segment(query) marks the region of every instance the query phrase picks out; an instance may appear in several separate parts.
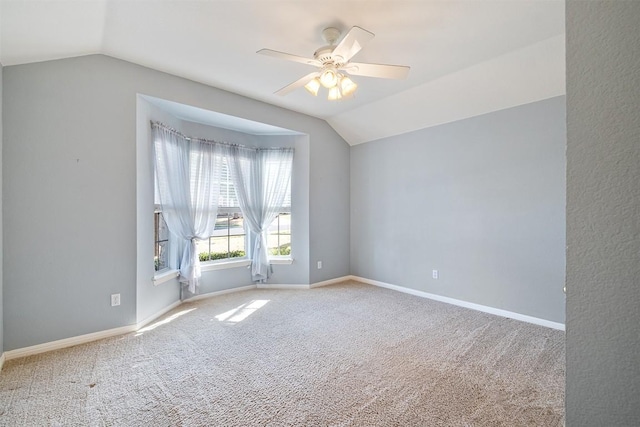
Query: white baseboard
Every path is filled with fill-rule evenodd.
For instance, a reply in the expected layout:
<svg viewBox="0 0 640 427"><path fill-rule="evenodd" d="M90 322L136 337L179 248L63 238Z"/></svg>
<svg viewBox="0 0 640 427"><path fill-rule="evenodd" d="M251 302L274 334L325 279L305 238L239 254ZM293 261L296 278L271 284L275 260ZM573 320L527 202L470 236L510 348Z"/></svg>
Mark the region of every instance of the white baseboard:
<svg viewBox="0 0 640 427"><path fill-rule="evenodd" d="M124 334L135 331L137 325L130 325L78 336L22 348L5 352L6 360L29 356L82 344L101 339Z"/></svg>
<svg viewBox="0 0 640 427"><path fill-rule="evenodd" d="M311 285L283 284L267 284L251 285L212 292L192 297L183 301L177 301L143 320L135 324L64 339L8 351L4 353L0 356L0 371L5 360L9 360L17 358L29 356L91 342L101 339L137 331L154 321L171 310L186 302L191 302L214 297L226 294L244 291L258 288L263 289L310 289L310 287L322 286L347 280L351 276L345 276L344 278L340 278L318 283Z"/></svg>
<svg viewBox="0 0 640 427"><path fill-rule="evenodd" d="M214 297L226 294L244 291L254 289L258 286L254 285L248 285L240 287L227 289L194 296L190 298L184 300L181 302L191 302Z"/></svg>
<svg viewBox="0 0 640 427"><path fill-rule="evenodd" d="M402 292L479 311L564 331L565 325L547 320L455 299L378 281L357 276L349 275L311 284L260 284L228 289L195 296L183 301L178 301L136 324L83 335L4 352L0 357L0 371L5 360L9 360L73 346L105 338L137 331L178 306L185 302L191 302L231 293L240 292L253 289L291 289L306 290L318 287L331 285L351 280Z"/></svg>
<svg viewBox="0 0 640 427"><path fill-rule="evenodd" d="M257 289L298 289L302 290L311 289L318 287L326 286L335 284L350 280L352 280L354 276L349 275L314 283L308 285L306 284L257 284Z"/></svg>
<svg viewBox="0 0 640 427"><path fill-rule="evenodd" d="M166 307L158 312L135 324L68 338L55 341L22 348L8 351L2 354L0 358L0 371L5 359L7 360L34 355L46 352L74 346L102 339L137 331L178 306L184 302L197 300L214 297L219 295L251 289L255 289L256 285L251 285L242 287L229 289L196 296L184 301L177 301Z"/></svg>
<svg viewBox="0 0 640 427"><path fill-rule="evenodd" d="M332 285L350 280L354 280L355 276L347 275L348 276L344 276L337 278L314 283L310 285L309 284L309 288L313 288Z"/></svg>
<svg viewBox="0 0 640 427"><path fill-rule="evenodd" d="M443 296L387 283L361 277L357 276L352 276L352 280L376 286L394 290L413 295L438 301L491 314L538 325L558 330L565 330L564 324L504 310Z"/></svg>
<svg viewBox="0 0 640 427"><path fill-rule="evenodd" d="M135 329L136 331L144 327L155 320L181 304L183 302L179 300L164 308L136 324Z"/></svg>
<svg viewBox="0 0 640 427"><path fill-rule="evenodd" d="M257 284L257 288L260 289L271 289L292 290L304 290L309 289L310 285L306 284Z"/></svg>

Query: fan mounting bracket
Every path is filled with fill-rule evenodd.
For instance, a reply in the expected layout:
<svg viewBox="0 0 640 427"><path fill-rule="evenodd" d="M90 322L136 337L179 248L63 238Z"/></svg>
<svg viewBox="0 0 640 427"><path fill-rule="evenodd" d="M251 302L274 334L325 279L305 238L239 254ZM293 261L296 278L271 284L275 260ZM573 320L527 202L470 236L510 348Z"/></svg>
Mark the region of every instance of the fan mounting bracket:
<svg viewBox="0 0 640 427"><path fill-rule="evenodd" d="M323 40L330 45L335 45L336 42L339 38L341 34L341 31L336 28L332 27L327 27L329 28L325 28L322 32L322 36Z"/></svg>

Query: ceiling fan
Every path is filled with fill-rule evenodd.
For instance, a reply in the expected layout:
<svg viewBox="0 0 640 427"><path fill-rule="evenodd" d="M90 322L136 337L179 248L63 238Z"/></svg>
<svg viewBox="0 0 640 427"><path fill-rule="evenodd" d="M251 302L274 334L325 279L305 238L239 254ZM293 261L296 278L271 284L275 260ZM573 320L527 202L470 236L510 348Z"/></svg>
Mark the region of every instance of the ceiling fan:
<svg viewBox="0 0 640 427"><path fill-rule="evenodd" d="M320 86L328 88L328 100L336 100L352 95L358 87L344 72L350 75L392 79L404 79L408 74L410 67L406 66L350 62L352 58L361 50L363 46L376 35L358 26L353 26L336 46L336 42L340 37L341 33L338 29L331 27L322 30L322 37L328 45L319 48L314 54L313 58L308 58L269 49L261 49L257 53L314 66L320 69L309 74L275 92L278 95L285 95L298 88L304 86L312 95L317 96Z"/></svg>

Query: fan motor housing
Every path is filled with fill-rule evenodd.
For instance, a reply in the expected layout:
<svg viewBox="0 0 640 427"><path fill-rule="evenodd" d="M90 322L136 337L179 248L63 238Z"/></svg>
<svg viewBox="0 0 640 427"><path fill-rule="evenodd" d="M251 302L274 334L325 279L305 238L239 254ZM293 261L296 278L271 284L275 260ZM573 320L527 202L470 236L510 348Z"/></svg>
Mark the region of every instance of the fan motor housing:
<svg viewBox="0 0 640 427"><path fill-rule="evenodd" d="M332 54L333 51L335 46L326 46L319 48L314 54L314 58L324 64L328 63L332 63L334 62L334 58Z"/></svg>
<svg viewBox="0 0 640 427"><path fill-rule="evenodd" d="M322 32L322 37L328 45L322 47L316 50L314 54L314 58L322 63L324 66L329 65L334 65L338 68L343 62L343 58L333 56L333 52L336 46L335 45L336 41L340 38L341 31L333 27L327 27Z"/></svg>

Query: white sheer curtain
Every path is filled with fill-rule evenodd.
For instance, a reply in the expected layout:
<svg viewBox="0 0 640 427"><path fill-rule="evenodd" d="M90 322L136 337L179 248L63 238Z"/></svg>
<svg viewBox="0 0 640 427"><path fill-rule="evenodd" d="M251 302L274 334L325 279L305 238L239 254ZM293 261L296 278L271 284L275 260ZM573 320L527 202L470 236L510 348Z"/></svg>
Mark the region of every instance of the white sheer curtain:
<svg viewBox="0 0 640 427"><path fill-rule="evenodd" d="M252 280L257 281L264 281L270 276L270 269L267 254L267 228L280 212L285 198L291 177L294 150L290 148L258 149L251 149L232 145L227 147L227 155L231 174L240 207L249 230L255 237L253 249L250 254L252 263Z"/></svg>
<svg viewBox="0 0 640 427"><path fill-rule="evenodd" d="M220 172L222 168L222 152L220 145L200 140L187 138L176 131L157 123L152 123L152 130L156 185L156 190L165 220L170 231L185 242L180 265L180 282L187 283L190 292L194 294L201 274L199 259L196 248L196 239L206 239L213 234L217 215L220 186Z"/></svg>

